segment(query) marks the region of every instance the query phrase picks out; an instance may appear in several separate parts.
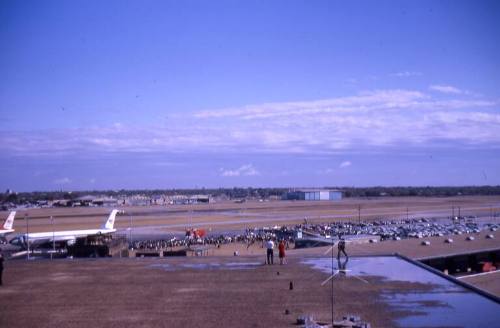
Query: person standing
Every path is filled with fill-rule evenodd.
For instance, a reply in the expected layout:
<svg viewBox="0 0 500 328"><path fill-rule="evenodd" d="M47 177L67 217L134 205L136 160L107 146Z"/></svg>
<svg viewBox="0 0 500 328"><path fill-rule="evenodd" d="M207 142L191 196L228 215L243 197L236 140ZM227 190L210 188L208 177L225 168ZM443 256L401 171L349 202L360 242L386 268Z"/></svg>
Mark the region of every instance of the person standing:
<svg viewBox="0 0 500 328"><path fill-rule="evenodd" d="M4 269L3 264L4 260L3 255L0 251L0 287L3 283L2 281L3 267Z"/></svg>
<svg viewBox="0 0 500 328"><path fill-rule="evenodd" d="M280 265L286 264L285 263L285 243L283 239L282 239L279 244L278 246L279 254Z"/></svg>
<svg viewBox="0 0 500 328"><path fill-rule="evenodd" d="M273 258L274 256L273 251L275 246L273 241L270 237L266 243L267 255L267 263L268 265L273 264Z"/></svg>
<svg viewBox="0 0 500 328"><path fill-rule="evenodd" d="M348 258L348 256L345 250L346 243L344 239L341 235L339 235L338 250L338 252L337 259L340 260L341 253L343 253L347 260Z"/></svg>

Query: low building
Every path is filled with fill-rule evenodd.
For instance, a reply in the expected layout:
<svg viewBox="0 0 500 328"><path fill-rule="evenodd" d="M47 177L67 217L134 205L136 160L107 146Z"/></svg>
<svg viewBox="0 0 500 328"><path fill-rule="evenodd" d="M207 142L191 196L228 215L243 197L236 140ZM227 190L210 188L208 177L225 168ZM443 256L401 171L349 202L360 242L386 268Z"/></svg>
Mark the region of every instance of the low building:
<svg viewBox="0 0 500 328"><path fill-rule="evenodd" d="M175 195L170 197L170 204L175 205L197 204L204 203L210 203L211 199L209 195L193 195L189 196L185 195Z"/></svg>
<svg viewBox="0 0 500 328"><path fill-rule="evenodd" d="M342 193L340 190L318 189L301 189L299 190L293 190L288 192L283 195L282 199L287 200L302 200L311 201L342 200Z"/></svg>

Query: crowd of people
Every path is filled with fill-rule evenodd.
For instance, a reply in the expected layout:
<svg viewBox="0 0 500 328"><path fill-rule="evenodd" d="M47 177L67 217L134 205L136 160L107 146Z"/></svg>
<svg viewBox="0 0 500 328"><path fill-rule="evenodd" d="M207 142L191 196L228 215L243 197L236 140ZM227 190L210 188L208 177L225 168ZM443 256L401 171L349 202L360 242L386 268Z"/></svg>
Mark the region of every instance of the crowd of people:
<svg viewBox="0 0 500 328"><path fill-rule="evenodd" d="M264 248L266 241L271 240L278 241L283 240L288 249L290 243L294 241L293 231L285 227L278 227L276 228L246 229L243 234L236 234L202 235L195 233L190 233L188 229L183 239L175 237L168 239L155 239L137 240L129 242L129 249L142 250L153 250L158 251L178 247L189 247L195 245L212 245L216 247L233 243L239 243L246 244L248 249L252 245L257 244Z"/></svg>

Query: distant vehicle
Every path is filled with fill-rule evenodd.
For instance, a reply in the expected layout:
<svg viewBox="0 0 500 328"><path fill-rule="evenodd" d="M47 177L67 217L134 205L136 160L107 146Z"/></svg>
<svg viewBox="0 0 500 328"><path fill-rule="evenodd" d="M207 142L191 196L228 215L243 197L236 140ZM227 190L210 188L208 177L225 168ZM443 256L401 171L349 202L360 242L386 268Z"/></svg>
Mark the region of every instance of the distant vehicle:
<svg viewBox="0 0 500 328"><path fill-rule="evenodd" d="M28 242L30 246L36 247L41 245L55 242L58 243L63 243L69 246L74 245L76 241L76 239L93 235L109 234L115 232L114 225L115 217L120 211L116 209L113 209L110 214L105 223L98 229L75 230L69 231L58 231L23 234L14 238L9 242L13 245L26 247Z"/></svg>
<svg viewBox="0 0 500 328"><path fill-rule="evenodd" d="M14 220L16 213L15 211L11 211L8 216L3 226L3 229L0 229L0 239L3 241L5 241L5 236L15 231L16 230L12 229Z"/></svg>

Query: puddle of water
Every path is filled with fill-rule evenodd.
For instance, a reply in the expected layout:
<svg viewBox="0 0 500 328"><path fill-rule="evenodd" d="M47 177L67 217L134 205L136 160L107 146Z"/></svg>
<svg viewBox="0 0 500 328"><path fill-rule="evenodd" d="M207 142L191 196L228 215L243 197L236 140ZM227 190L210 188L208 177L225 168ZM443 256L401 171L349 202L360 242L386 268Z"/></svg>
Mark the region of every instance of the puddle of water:
<svg viewBox="0 0 500 328"><path fill-rule="evenodd" d="M163 263L155 263L157 264L152 264L148 267L155 268L157 268L162 269L168 271L174 271L174 267L169 264Z"/></svg>
<svg viewBox="0 0 500 328"><path fill-rule="evenodd" d="M220 263L212 262L210 263L183 263L176 265L169 264L165 263L158 263L152 264L148 267L162 269L168 271L174 271L182 269L195 269L200 270L221 269L230 270L253 269L263 264L260 262L238 262Z"/></svg>
<svg viewBox="0 0 500 328"><path fill-rule="evenodd" d="M220 264L216 263L184 263L179 265L180 267L190 269L200 269L200 270L216 268L220 267Z"/></svg>
<svg viewBox="0 0 500 328"><path fill-rule="evenodd" d="M412 315L402 318L397 321L402 327L441 327L445 326L460 327L498 327L500 306L492 301L474 293L466 291L458 292L446 292L412 293L386 295L385 297L391 305L397 309L426 312L424 315Z"/></svg>
<svg viewBox="0 0 500 328"><path fill-rule="evenodd" d="M249 269L253 269L259 266L263 266L262 262L231 262L229 263L225 263L224 266L227 269L232 270Z"/></svg>
<svg viewBox="0 0 500 328"><path fill-rule="evenodd" d="M395 257L367 257L365 258L350 258L346 265L349 274L357 275L378 276L388 280L397 281L428 283L434 284L438 283L442 280L446 280L428 271L415 266L408 262ZM302 262L311 266L326 273L331 273L331 258L319 258L315 259L308 259ZM338 270L338 263L336 259L334 261L334 270Z"/></svg>
<svg viewBox="0 0 500 328"><path fill-rule="evenodd" d="M415 282L433 285L433 290L422 290L422 292L400 293L389 291L385 291L382 296L384 300L397 310L402 310L414 312L397 320L398 324L403 327L496 327L500 318L500 305L495 302L415 265L397 257L367 257L365 258L350 258L344 268L348 270L346 275L363 276L377 276L389 281L396 281ZM308 259L302 262L328 274L332 269L332 263L331 258L319 258L317 259ZM334 263L334 270L338 270L339 265L335 258Z"/></svg>

